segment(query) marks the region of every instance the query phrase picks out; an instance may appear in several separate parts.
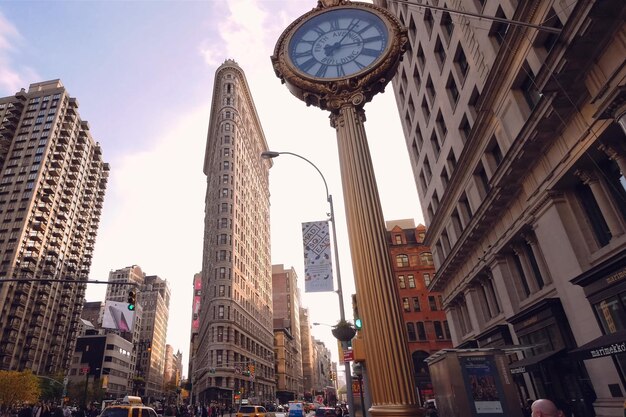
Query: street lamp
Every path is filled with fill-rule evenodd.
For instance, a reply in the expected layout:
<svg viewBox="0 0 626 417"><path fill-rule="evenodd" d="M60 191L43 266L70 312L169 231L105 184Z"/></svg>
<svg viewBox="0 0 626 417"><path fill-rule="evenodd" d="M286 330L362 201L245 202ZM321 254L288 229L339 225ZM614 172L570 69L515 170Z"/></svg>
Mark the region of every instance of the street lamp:
<svg viewBox="0 0 626 417"><path fill-rule="evenodd" d="M308 159L298 154L290 152L265 151L261 153L261 158L266 159L272 159L282 155L290 155L302 159L313 167L319 174L324 184L327 198L330 208L330 219L332 227L334 254L337 276L337 293L339 298L340 318L340 323L346 323L345 315L341 276L340 271L338 251L338 244L336 232L336 225L332 195L329 192L327 182L324 176L317 166ZM354 409L353 405L352 383L350 363L344 361L348 402L351 414ZM347 340L341 340L343 349L347 347ZM339 358L340 362L344 358Z"/></svg>

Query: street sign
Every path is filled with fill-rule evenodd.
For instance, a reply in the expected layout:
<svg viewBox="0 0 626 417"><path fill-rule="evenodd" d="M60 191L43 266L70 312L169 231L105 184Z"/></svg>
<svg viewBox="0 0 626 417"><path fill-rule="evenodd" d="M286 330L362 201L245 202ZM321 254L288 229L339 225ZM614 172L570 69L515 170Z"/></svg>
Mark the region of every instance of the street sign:
<svg viewBox="0 0 626 417"><path fill-rule="evenodd" d="M343 362L350 362L354 360L354 351L352 350L344 350L343 355Z"/></svg>
<svg viewBox="0 0 626 417"><path fill-rule="evenodd" d="M88 373L90 369L89 367L82 367L80 370L81 375L84 375Z"/></svg>

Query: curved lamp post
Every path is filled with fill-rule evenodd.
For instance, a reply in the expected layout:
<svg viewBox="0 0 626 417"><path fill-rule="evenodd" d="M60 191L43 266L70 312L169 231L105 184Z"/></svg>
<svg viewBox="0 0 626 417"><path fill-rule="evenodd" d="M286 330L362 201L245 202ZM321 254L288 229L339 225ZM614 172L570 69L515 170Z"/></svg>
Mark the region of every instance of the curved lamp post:
<svg viewBox="0 0 626 417"><path fill-rule="evenodd" d="M298 154L290 152L265 151L260 154L263 159L272 159L282 155L290 155L301 159L308 163L318 172L324 183L327 198L330 208L330 218L332 229L334 251L337 279L337 293L339 298L340 316L340 322L334 327L332 332L335 337L342 342L342 347L345 349L349 340L351 340L355 333L354 327L350 326L345 319L345 313L343 297L342 284L340 271L336 230L333 200L328 188L327 182L324 176L317 166L308 159ZM344 362L346 378L346 388L350 412L353 413L354 408L353 405L352 382L351 371L349 362ZM346 328L351 328L353 332L352 337L348 338L347 332ZM340 337L335 334L335 329L340 329L341 327L342 331L338 333L344 337ZM343 357L338 359L342 361Z"/></svg>

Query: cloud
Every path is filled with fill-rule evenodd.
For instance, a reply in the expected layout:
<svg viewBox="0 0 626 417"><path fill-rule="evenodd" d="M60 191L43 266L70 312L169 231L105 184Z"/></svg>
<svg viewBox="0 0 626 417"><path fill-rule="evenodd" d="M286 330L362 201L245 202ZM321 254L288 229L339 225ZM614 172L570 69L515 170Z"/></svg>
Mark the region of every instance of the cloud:
<svg viewBox="0 0 626 417"><path fill-rule="evenodd" d="M18 50L14 46L23 42L23 38L15 26L0 12L0 92L11 94L17 91L26 85L25 79L37 79L36 73L32 68L26 67L21 67L13 62L10 56Z"/></svg>

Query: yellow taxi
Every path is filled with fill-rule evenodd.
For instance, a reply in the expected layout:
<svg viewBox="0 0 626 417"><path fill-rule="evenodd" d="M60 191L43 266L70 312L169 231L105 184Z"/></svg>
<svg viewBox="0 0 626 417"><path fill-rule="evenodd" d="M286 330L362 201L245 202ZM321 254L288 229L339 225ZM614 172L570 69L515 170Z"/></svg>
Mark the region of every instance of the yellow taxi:
<svg viewBox="0 0 626 417"><path fill-rule="evenodd" d="M152 408L144 405L140 397L132 396L127 396L122 400L108 405L102 412L99 417L158 417L156 411Z"/></svg>
<svg viewBox="0 0 626 417"><path fill-rule="evenodd" d="M253 405L242 405L236 415L236 417L275 417L275 413L267 411L263 406Z"/></svg>

